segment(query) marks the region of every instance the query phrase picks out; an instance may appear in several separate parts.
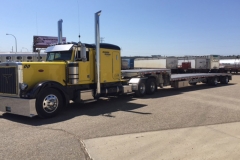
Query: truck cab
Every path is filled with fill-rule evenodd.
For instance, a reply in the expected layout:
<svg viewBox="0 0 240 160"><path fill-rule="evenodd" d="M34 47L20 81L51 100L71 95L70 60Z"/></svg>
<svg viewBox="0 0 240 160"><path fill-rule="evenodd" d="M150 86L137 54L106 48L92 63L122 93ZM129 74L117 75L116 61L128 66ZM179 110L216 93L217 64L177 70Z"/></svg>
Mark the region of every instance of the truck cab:
<svg viewBox="0 0 240 160"><path fill-rule="evenodd" d="M93 90L93 96L96 96L97 82L97 74L99 74L100 80L99 78L100 86L102 91L100 96L108 95L112 93L118 93L122 90L121 83L121 68L120 47L110 44L100 44L100 63L96 64L96 47L94 44L72 43L65 44L57 44L49 47L44 51L48 54L45 62L5 62L0 64L0 96L7 97L11 97L27 99L29 100L24 105L30 106L24 111L24 115L33 115L37 114L43 117L50 117L56 114L55 110L60 106L66 106L70 99L74 101L79 100L79 92L86 90ZM19 112L14 110L15 107L8 108L10 113ZM36 112L32 113L30 108L36 108ZM97 73L97 66L98 64L101 72ZM44 104L37 107L39 103ZM52 104L50 107L47 103ZM2 99L2 101L7 102ZM6 104L5 109L6 111Z"/></svg>

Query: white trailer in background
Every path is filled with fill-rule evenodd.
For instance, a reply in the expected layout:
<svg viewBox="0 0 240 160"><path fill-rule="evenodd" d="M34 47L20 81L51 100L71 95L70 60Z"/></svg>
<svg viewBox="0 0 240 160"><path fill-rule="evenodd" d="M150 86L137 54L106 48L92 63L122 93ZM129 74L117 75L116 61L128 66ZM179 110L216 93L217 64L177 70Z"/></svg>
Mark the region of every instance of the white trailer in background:
<svg viewBox="0 0 240 160"><path fill-rule="evenodd" d="M0 63L3 62L30 62L45 61L46 59L47 54L45 53L40 53L40 57L39 58L41 60L38 60L38 56L39 56L38 53L34 52L33 53L31 52L21 52L13 53L7 52L3 52L1 53L0 54Z"/></svg>
<svg viewBox="0 0 240 160"><path fill-rule="evenodd" d="M177 57L165 57L163 58L138 58L134 59L134 68L137 69L143 68L147 69L164 68L171 69L175 69L179 66L178 65Z"/></svg>
<svg viewBox="0 0 240 160"><path fill-rule="evenodd" d="M221 59L219 63L220 63L220 71L223 72L234 72L238 73L240 70L240 59Z"/></svg>
<svg viewBox="0 0 240 160"><path fill-rule="evenodd" d="M219 72L219 64L220 56L218 55L209 55L207 56L192 56L178 57L178 69L176 70L172 70L172 73L207 73L212 72L210 73L215 73Z"/></svg>
<svg viewBox="0 0 240 160"><path fill-rule="evenodd" d="M219 69L219 65L220 57L219 55L209 55L207 58L207 69L211 69L209 70L214 69L216 69L214 70Z"/></svg>
<svg viewBox="0 0 240 160"><path fill-rule="evenodd" d="M206 58L201 58L198 57L194 58L190 58L178 59L178 65L181 69L182 63L186 63L187 62L191 63L191 69L207 69L207 62Z"/></svg>

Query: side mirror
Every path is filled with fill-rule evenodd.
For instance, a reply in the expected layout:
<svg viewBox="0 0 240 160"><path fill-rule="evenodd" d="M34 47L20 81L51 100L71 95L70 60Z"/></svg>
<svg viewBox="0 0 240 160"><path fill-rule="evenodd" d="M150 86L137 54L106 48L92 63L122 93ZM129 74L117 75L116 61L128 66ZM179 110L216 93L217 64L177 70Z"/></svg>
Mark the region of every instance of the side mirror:
<svg viewBox="0 0 240 160"><path fill-rule="evenodd" d="M86 55L86 48L85 44L82 43L81 46L81 53L80 51L81 55L80 54L82 61L86 61L87 60Z"/></svg>

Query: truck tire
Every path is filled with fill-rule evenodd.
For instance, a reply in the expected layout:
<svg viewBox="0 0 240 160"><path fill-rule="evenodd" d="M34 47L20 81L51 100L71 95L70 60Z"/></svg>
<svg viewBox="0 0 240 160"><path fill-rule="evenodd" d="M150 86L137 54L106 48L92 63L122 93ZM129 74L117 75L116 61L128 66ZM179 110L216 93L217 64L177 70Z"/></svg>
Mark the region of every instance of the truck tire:
<svg viewBox="0 0 240 160"><path fill-rule="evenodd" d="M209 85L216 86L217 86L218 82L218 78L216 77L214 77L208 80Z"/></svg>
<svg viewBox="0 0 240 160"><path fill-rule="evenodd" d="M224 77L223 76L220 82L223 84L228 84L229 80L228 76Z"/></svg>
<svg viewBox="0 0 240 160"><path fill-rule="evenodd" d="M47 88L40 92L36 99L36 110L38 114L39 117L44 118L48 118L56 116L61 109L62 109L63 105L63 98L61 94L55 89L51 88Z"/></svg>
<svg viewBox="0 0 240 160"><path fill-rule="evenodd" d="M155 90L156 92L157 87L155 79L151 78L147 80L146 85L146 94L150 94L148 95L153 94L154 94Z"/></svg>
<svg viewBox="0 0 240 160"><path fill-rule="evenodd" d="M136 96L140 97L144 96L146 92L146 88L145 81L140 81L138 85L138 89L139 90L135 91Z"/></svg>

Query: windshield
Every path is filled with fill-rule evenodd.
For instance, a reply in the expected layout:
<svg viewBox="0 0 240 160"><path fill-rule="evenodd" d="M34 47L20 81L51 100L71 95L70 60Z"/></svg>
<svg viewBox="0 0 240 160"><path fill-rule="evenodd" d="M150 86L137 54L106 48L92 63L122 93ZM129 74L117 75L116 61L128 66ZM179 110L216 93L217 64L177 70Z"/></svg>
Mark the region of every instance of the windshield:
<svg viewBox="0 0 240 160"><path fill-rule="evenodd" d="M47 55L47 61L62 60L71 60L72 52L73 51L58 51L54 52L48 52Z"/></svg>

